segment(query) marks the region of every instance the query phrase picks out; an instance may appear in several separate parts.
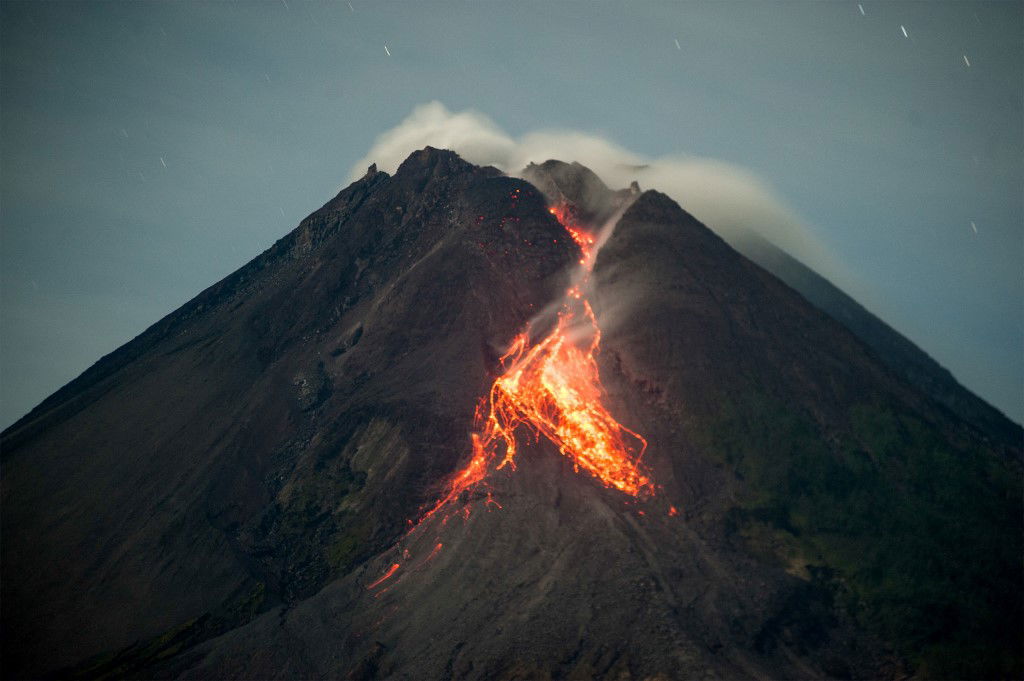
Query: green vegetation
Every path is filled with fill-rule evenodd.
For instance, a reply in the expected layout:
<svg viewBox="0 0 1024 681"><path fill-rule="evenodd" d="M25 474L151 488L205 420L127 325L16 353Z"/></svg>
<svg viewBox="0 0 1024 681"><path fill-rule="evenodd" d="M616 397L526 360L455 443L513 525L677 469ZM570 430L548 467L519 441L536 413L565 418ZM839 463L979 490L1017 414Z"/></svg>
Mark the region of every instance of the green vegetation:
<svg viewBox="0 0 1024 681"><path fill-rule="evenodd" d="M772 554L797 572L818 565L833 569L845 587L836 591L861 623L888 641L916 667L920 675L931 678L1021 678L1022 671L1022 494L1020 465L980 445L955 445L913 415L874 405L862 405L851 410L845 432L826 438L810 419L760 396L741 404L731 404L708 432L708 451L744 482L747 493L728 520L757 554Z"/></svg>
<svg viewBox="0 0 1024 681"><path fill-rule="evenodd" d="M358 544L355 538L351 536L344 536L329 547L327 553L328 562L333 572L344 572L355 556Z"/></svg>
<svg viewBox="0 0 1024 681"><path fill-rule="evenodd" d="M271 578L273 592L269 593L264 583L251 579L218 607L155 637L137 642L126 648L96 656L72 668L58 671L56 678L109 680L144 676L166 660L203 642L247 623L276 604L297 600L316 592L330 579L346 573L374 550L372 516L338 508L348 498L359 493L366 485L366 473L352 470L339 454L347 441L343 439L313 452L310 462L289 477L286 489L243 530L256 538L248 538L249 546L273 546L273 552L264 552L256 559Z"/></svg>
<svg viewBox="0 0 1024 681"><path fill-rule="evenodd" d="M140 671L193 646L252 620L268 607L265 585L260 581L238 592L239 596L228 599L215 611L190 620L156 637L136 643L124 649L99 655L74 668L63 670L55 674L55 678L106 680L137 677Z"/></svg>
<svg viewBox="0 0 1024 681"><path fill-rule="evenodd" d="M366 473L352 471L344 460L337 457L337 448L325 447L313 464L299 469L291 476L283 490L253 525L259 544L273 547L272 558L263 557L278 574L282 598L287 601L300 600L316 592L330 579L346 573L372 548L367 541L371 531L366 518L342 507L364 488Z"/></svg>
<svg viewBox="0 0 1024 681"><path fill-rule="evenodd" d="M348 573L353 567L367 558L377 545L371 539L373 528L372 522L364 515L345 512L339 517L338 524L339 530L331 536L330 543L327 547L325 554L332 578Z"/></svg>

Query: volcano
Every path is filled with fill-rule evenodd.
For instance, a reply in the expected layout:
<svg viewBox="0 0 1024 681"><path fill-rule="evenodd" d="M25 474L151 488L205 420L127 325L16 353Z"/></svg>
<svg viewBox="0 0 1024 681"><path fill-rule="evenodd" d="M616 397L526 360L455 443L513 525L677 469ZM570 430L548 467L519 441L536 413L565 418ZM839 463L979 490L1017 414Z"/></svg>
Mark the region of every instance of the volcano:
<svg viewBox="0 0 1024 681"><path fill-rule="evenodd" d="M267 251L91 367L2 434L2 661L4 678L590 679L1016 677L1022 675L1022 455L1020 429L944 374L941 393L919 376L942 374L941 366L906 372L899 358L927 356L858 307L858 324L842 323L853 301L768 243L757 252L788 284L742 255L664 194L635 186L614 192L581 165L550 161L524 169L520 180L430 147L413 153L392 176L371 168Z"/></svg>

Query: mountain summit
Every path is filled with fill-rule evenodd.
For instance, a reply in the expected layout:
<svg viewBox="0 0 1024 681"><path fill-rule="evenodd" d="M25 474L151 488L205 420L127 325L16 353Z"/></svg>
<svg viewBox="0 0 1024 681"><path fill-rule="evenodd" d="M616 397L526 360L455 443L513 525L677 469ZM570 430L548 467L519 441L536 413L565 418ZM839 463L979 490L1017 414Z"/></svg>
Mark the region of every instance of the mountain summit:
<svg viewBox="0 0 1024 681"><path fill-rule="evenodd" d="M610 190L585 167L553 161L529 166L517 180L430 147L413 153L392 176L373 167L267 251L93 366L2 434L3 672L5 677L166 678L863 678L1020 676L1021 671L1021 448L1002 422L989 429L980 406L964 415L893 368L866 341L730 246L658 191Z"/></svg>

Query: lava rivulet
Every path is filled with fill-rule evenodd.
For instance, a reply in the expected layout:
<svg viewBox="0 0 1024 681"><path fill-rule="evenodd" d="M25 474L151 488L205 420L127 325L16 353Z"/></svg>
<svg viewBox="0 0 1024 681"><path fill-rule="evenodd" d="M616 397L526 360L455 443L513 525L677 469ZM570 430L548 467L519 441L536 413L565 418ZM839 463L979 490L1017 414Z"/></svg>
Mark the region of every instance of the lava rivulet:
<svg viewBox="0 0 1024 681"><path fill-rule="evenodd" d="M476 413L476 431L472 435L472 455L467 465L453 476L440 500L424 515L424 520L484 480L491 468L515 467L518 431L523 431L538 439L541 435L553 442L578 472L582 468L606 486L636 497L653 491L653 485L638 463L648 443L642 436L619 423L603 404L604 393L596 361L601 335L586 293L588 278L596 256L596 237L576 220L571 207L563 204L549 209L581 249L580 271L567 291L553 329L540 340L531 344L529 328L515 337L501 360L502 372L494 381L487 397L480 401Z"/></svg>
<svg viewBox="0 0 1024 681"><path fill-rule="evenodd" d="M584 273L588 274L593 265L593 259L596 254L594 235L576 219L575 212L569 204L562 203L548 208L550 212L566 230L581 250L582 258L578 263L583 267Z"/></svg>
<svg viewBox="0 0 1024 681"><path fill-rule="evenodd" d="M516 449L515 431L520 426L543 435L559 447L559 451L571 460L577 470L583 468L608 486L637 497L651 483L636 464L646 447L646 441L639 435L619 423L602 404L603 392L595 356L600 343L600 333L588 300L571 294L561 312L555 329L541 341L527 350L527 334L520 334L514 342L508 370L494 381L489 396L489 408L479 440L481 449L494 451L494 445L504 443L505 453L497 468L513 465ZM575 310L580 307L591 332L589 342L582 348L572 338L582 330Z"/></svg>

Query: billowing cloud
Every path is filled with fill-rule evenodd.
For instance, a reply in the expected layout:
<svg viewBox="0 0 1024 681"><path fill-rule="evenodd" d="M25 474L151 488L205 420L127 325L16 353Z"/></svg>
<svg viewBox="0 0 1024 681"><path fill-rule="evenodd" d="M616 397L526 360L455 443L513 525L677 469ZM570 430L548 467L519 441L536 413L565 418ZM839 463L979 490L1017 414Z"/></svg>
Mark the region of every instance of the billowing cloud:
<svg viewBox="0 0 1024 681"><path fill-rule="evenodd" d="M427 146L455 151L466 160L479 165L493 165L506 171L510 158L515 154L516 142L484 115L473 111L452 113L440 102L435 101L415 107L411 114L394 128L379 135L369 153L351 169L349 181L360 178L371 163L376 163L380 170L393 173L404 159L412 152Z"/></svg>
<svg viewBox="0 0 1024 681"><path fill-rule="evenodd" d="M417 106L405 120L378 137L368 154L351 168L350 181L359 178L372 162L386 172L393 172L412 151L428 146L453 150L472 163L494 166L511 175L516 175L531 162L540 163L549 159L579 162L592 170L613 188L622 188L637 179L643 189L656 189L674 198L679 204L735 246L751 233L759 234L840 285L850 279L812 231L763 180L744 168L718 160L679 155L646 158L602 137L573 130L541 130L514 139L484 114L470 110L454 113L435 101Z"/></svg>

